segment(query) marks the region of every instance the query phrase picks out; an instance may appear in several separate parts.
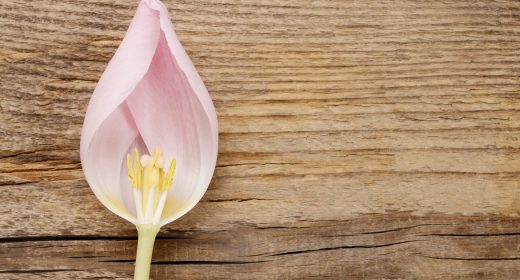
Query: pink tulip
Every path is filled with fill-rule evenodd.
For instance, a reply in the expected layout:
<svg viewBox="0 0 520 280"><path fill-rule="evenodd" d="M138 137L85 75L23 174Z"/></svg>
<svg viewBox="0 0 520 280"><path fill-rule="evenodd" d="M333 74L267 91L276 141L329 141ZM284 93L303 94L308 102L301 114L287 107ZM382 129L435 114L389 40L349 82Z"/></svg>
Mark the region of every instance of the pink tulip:
<svg viewBox="0 0 520 280"><path fill-rule="evenodd" d="M93 94L87 110L81 137L81 160L86 179L96 196L108 209L137 226L139 237L135 279L148 279L153 242L160 227L179 218L193 208L205 192L211 179L216 163L218 143L218 127L216 113L210 97L200 77L178 39L169 18L167 8L158 0L142 0L120 46L104 72Z"/></svg>

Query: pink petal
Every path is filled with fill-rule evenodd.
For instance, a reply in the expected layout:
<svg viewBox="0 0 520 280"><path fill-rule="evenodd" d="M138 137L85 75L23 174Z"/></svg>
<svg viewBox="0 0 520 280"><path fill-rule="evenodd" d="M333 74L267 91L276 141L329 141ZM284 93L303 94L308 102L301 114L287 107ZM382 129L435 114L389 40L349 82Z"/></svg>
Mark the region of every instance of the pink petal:
<svg viewBox="0 0 520 280"><path fill-rule="evenodd" d="M142 0L126 35L119 48L100 79L87 110L81 140L81 159L86 179L96 195L106 207L128 220L133 221L134 213L130 186L126 180L126 154L137 145L141 152L151 151L156 147L165 152L165 156L169 161L174 156L177 160L177 169L174 185L168 196L178 203L163 213L163 224L178 218L190 210L200 199L206 190L212 176L216 161L218 142L218 130L216 114L212 101L201 79L177 38L165 7L159 0ZM125 211L116 210L105 201L107 197L127 207Z"/></svg>

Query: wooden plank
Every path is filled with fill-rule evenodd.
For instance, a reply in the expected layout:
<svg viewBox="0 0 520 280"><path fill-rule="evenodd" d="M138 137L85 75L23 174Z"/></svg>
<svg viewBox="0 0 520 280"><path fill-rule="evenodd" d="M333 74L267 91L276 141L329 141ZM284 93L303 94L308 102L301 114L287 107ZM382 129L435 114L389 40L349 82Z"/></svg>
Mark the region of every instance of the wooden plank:
<svg viewBox="0 0 520 280"><path fill-rule="evenodd" d="M518 248L508 245L519 243L518 218L506 219L502 216L483 215L478 217L431 215L427 217L415 217L405 213L373 215L347 220L308 222L284 226L235 225L229 230L206 231L199 229L184 231L174 229L166 230L156 242L153 273L158 279L167 275L176 279L197 279L234 277L238 279L265 278L281 279L290 278L336 278L349 276L355 278L374 277L382 275L387 278L462 278L481 277L512 278L518 271ZM44 273L54 272L62 276L85 271L98 271L102 275L113 273L123 277L130 277L135 248L135 237L69 236L59 236L8 238L2 240L0 257L4 259L7 273ZM31 269L27 269L26 263L31 263Z"/></svg>
<svg viewBox="0 0 520 280"><path fill-rule="evenodd" d="M186 216L162 229L156 244L151 277L160 279L515 279L520 271L520 141L520 39L520 2L510 1L312 1L308 0L214 1L166 1L180 38L209 89L218 113L221 134L217 169L209 189L200 204ZM0 279L131 279L136 245L135 229L105 209L97 201L83 178L78 150L83 115L96 82L123 37L138 1L17 0L0 2L0 201Z"/></svg>

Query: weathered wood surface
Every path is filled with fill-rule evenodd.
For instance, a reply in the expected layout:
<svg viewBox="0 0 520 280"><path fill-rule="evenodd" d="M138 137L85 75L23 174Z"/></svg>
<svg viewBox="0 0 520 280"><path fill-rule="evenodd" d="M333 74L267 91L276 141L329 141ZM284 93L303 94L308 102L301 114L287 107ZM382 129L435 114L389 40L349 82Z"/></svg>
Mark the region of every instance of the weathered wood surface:
<svg viewBox="0 0 520 280"><path fill-rule="evenodd" d="M191 213L162 230L155 249L152 277L160 279L518 279L520 265L520 2L479 0L449 1L307 1L166 0L181 40L201 74L216 104L220 122L220 155L214 180L202 201ZM83 114L97 80L121 40L138 2L119 0L1 0L0 7L0 279L131 279L137 237L134 228L102 207L83 180L78 151Z"/></svg>

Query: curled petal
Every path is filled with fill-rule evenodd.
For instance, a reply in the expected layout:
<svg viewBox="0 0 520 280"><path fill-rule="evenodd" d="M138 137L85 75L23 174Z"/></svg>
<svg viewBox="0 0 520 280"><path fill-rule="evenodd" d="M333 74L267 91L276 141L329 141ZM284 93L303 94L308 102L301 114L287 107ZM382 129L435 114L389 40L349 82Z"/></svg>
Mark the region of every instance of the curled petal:
<svg viewBox="0 0 520 280"><path fill-rule="evenodd" d="M162 150L168 163L171 159L176 158L176 171L172 188L168 192L168 198L161 219L161 225L171 222L189 211L200 199L205 192L212 176L216 162L218 143L218 130L216 113L210 97L201 79L177 38L165 7L159 0L142 0L126 35L117 51L104 72L92 96L85 118L81 139L81 159L86 179L100 201L113 212L134 223L136 222L132 190L127 179L127 162L126 155L133 152L135 146L144 154L148 154L156 148Z"/></svg>

